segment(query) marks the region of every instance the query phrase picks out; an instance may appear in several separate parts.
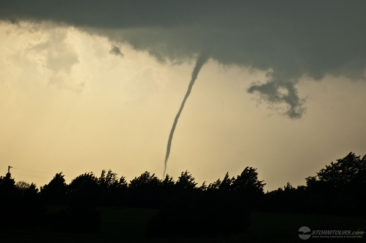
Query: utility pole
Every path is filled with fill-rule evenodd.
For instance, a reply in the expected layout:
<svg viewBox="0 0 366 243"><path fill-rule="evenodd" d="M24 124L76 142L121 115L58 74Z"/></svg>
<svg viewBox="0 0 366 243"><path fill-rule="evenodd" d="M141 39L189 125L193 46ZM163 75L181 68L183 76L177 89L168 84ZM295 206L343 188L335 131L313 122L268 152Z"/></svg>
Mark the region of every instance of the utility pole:
<svg viewBox="0 0 366 243"><path fill-rule="evenodd" d="M13 168L13 167L9 165L8 168L8 172L10 175L10 169Z"/></svg>

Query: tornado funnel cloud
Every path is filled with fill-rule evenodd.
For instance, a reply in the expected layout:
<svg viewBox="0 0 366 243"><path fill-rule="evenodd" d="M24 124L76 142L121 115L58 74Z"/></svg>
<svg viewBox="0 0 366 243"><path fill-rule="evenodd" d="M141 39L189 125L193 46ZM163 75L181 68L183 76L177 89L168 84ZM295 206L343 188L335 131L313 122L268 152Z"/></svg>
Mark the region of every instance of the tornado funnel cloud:
<svg viewBox="0 0 366 243"><path fill-rule="evenodd" d="M191 92L193 86L202 67L208 59L208 56L204 54L201 54L197 59L196 63L193 70L191 80L188 87L179 109L175 117L169 136L164 164L164 168L163 177L165 177L167 167L167 163L169 158L171 147L173 136L180 116L187 100Z"/></svg>

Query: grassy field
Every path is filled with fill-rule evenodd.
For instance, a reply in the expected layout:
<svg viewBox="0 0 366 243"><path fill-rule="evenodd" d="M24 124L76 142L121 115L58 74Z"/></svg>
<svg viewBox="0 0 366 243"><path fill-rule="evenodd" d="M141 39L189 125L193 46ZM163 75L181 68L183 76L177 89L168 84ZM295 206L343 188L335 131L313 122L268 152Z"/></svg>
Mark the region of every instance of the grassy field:
<svg viewBox="0 0 366 243"><path fill-rule="evenodd" d="M229 236L212 238L208 237L192 238L150 238L146 236L146 229L152 217L158 213L158 210L151 209L131 208L98 208L101 216L101 226L99 232L85 233L73 233L55 232L47 229L41 228L30 227L26 230L20 230L6 231L0 234L0 242L305 242L298 238L298 228L301 226L307 226L312 229L361 230L366 230L366 219L358 217L351 217L324 215L311 215L287 213L253 212L251 216L251 223L250 227L237 234ZM330 242L343 242L332 239ZM352 239L353 242L361 240ZM360 241L366 241L365 237ZM326 242L323 238L320 242ZM307 242L313 241L309 239Z"/></svg>
<svg viewBox="0 0 366 243"><path fill-rule="evenodd" d="M358 217L351 217L327 215L312 215L288 213L278 213L256 212L252 214L252 224L242 236L245 238L260 240L264 240L268 242L271 240L281 240L281 242L305 242L298 238L298 229L302 226L307 226L312 229L325 230L327 229L332 230L366 230L366 219ZM336 242L334 238L330 242ZM325 242L323 238L321 242Z"/></svg>

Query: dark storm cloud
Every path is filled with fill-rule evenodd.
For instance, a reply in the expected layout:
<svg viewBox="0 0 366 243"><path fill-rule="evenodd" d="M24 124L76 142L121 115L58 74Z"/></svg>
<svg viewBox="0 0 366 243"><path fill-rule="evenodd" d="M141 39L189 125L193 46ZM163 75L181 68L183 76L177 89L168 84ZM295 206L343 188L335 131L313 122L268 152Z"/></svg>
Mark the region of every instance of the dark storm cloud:
<svg viewBox="0 0 366 243"><path fill-rule="evenodd" d="M366 33L365 29L366 19L366 1L338 1L334 0L312 1L202 1L187 0L183 1L101 1L93 0L89 1L15 0L3 0L0 4L0 19L12 21L24 20L39 21L48 20L78 27L93 33L104 35L114 41L127 42L137 49L145 50L161 60L171 59L180 60L190 58L203 51L209 53L210 57L225 65L237 65L250 67L262 70L271 70L267 83L253 85L248 91L257 93L270 102L288 104L287 115L294 118L303 115L303 100L297 95L296 84L303 75L318 80L327 74L348 77L354 79L364 79L364 72L366 64Z"/></svg>
<svg viewBox="0 0 366 243"><path fill-rule="evenodd" d="M123 57L123 53L121 52L120 48L116 46L112 46L111 50L110 48L110 53L114 55Z"/></svg>

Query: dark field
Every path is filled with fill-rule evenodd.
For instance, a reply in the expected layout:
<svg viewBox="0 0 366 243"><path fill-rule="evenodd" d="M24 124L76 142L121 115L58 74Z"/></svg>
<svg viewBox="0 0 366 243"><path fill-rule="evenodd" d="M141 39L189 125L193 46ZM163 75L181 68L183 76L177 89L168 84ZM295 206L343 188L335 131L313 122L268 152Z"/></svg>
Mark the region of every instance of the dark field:
<svg viewBox="0 0 366 243"><path fill-rule="evenodd" d="M298 228L305 225L313 229L317 229L362 230L366 229L366 219L359 217L324 215L311 215L287 213L253 212L250 217L251 221L249 228L245 229L241 232L236 234L226 236L208 237L187 237L183 238L169 237L152 237L148 236L146 231L149 223L154 216L159 212L155 209L131 208L98 208L101 218L100 230L95 232L87 233L58 232L48 228L33 228L29 225L23 230L14 230L1 233L0 242L311 242L316 240L309 240L305 241L298 238ZM63 209L54 207L47 210L50 212L55 212ZM344 242L344 239L330 239L329 242ZM364 240L364 239L350 239L349 241L356 242L360 242ZM328 242L324 239L319 239L318 242Z"/></svg>

